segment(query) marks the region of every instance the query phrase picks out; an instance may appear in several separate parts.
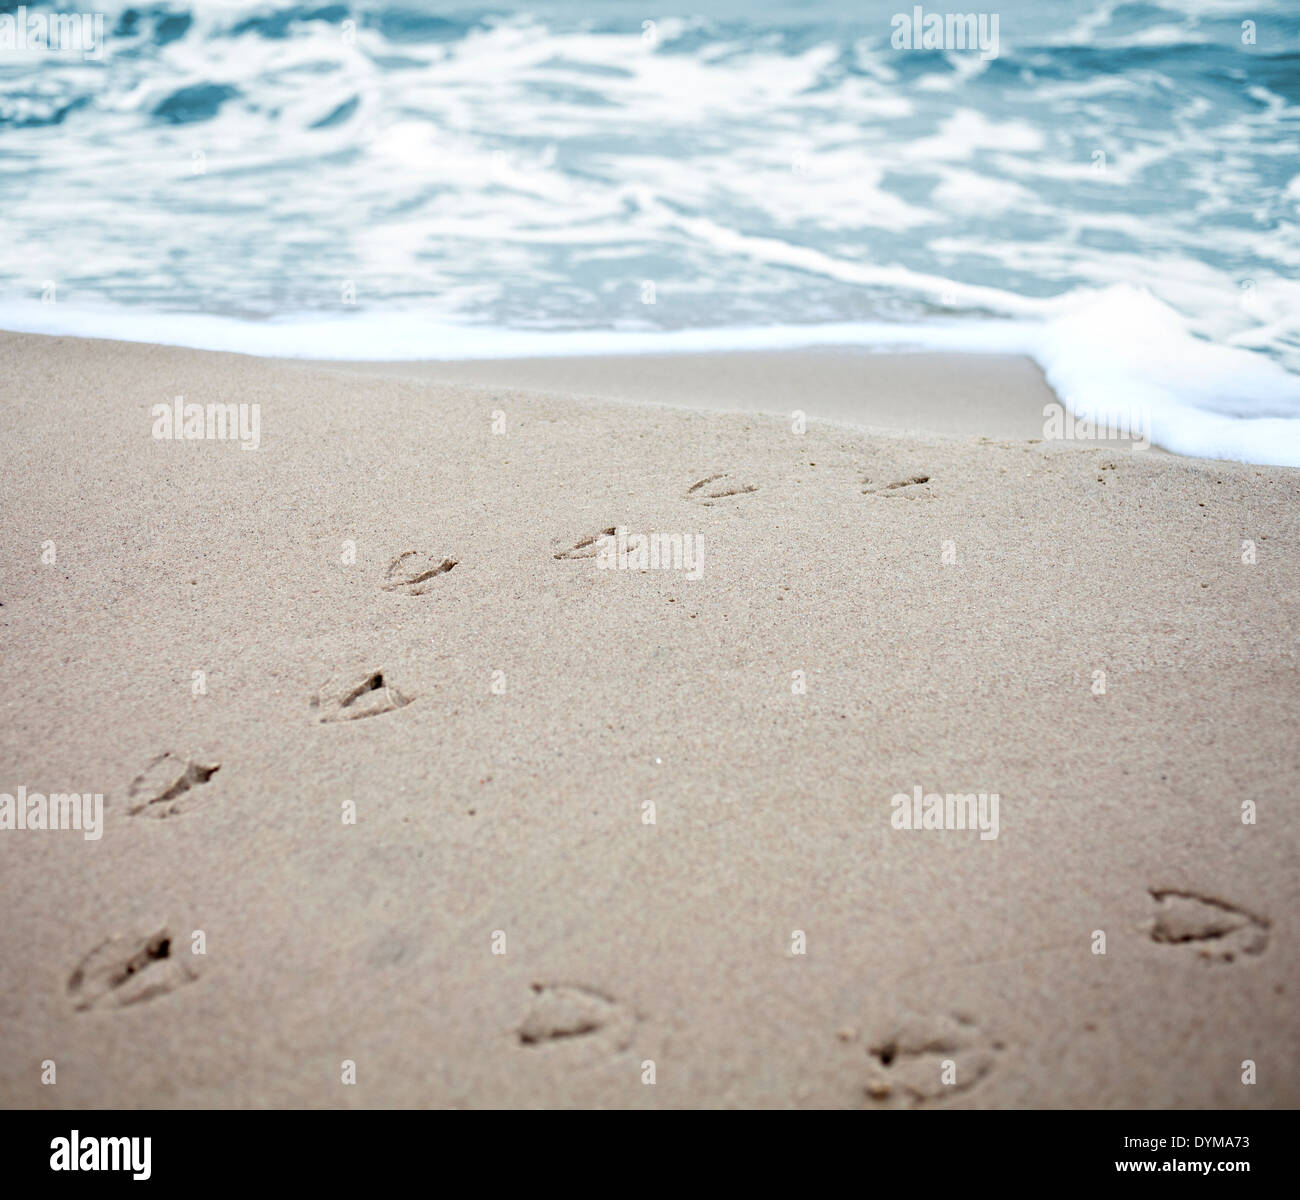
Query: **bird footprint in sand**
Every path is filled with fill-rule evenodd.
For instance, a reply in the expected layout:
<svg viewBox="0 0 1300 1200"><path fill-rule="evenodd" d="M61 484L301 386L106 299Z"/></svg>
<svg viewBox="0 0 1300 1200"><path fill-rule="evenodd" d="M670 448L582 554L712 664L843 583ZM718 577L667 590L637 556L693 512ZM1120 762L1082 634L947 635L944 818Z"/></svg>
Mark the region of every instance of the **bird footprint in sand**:
<svg viewBox="0 0 1300 1200"><path fill-rule="evenodd" d="M1269 941L1269 921L1221 900L1188 892L1152 889L1150 893L1157 906L1156 915L1147 927L1151 940L1157 943L1194 947L1198 957L1208 962L1232 962L1240 955L1257 955L1263 952Z"/></svg>
<svg viewBox="0 0 1300 1200"><path fill-rule="evenodd" d="M608 537L613 538L616 534L616 527L612 526L582 538L569 547L553 553L553 559L564 560L595 558L599 553L601 539Z"/></svg>
<svg viewBox="0 0 1300 1200"><path fill-rule="evenodd" d="M868 477L863 478L863 494L872 494L888 496L902 496L909 499L929 492L923 487L930 482L931 476L925 473L916 473L907 477L889 482L872 486L872 479Z"/></svg>
<svg viewBox="0 0 1300 1200"><path fill-rule="evenodd" d="M728 482L732 477L727 473L716 473L699 480L687 488L686 497L699 502L706 506L710 506L718 500L758 491L757 485Z"/></svg>
<svg viewBox="0 0 1300 1200"><path fill-rule="evenodd" d="M425 593L431 580L452 570L457 564L458 560L411 550L402 553L391 561L386 571L383 590L400 592L408 595L417 596Z"/></svg>
<svg viewBox="0 0 1300 1200"><path fill-rule="evenodd" d="M889 1107L917 1107L972 1090L992 1072L1004 1044L985 1035L970 1017L958 1014L931 1018L907 1016L894 1024L886 1035L866 1046L869 1064L864 1093L872 1101Z"/></svg>
<svg viewBox="0 0 1300 1200"><path fill-rule="evenodd" d="M207 783L220 768L218 763L208 764L167 751L153 758L142 772L133 780L128 789L128 813L133 816L140 815L157 819L163 819L183 813L194 801L194 790Z"/></svg>
<svg viewBox="0 0 1300 1200"><path fill-rule="evenodd" d="M147 1001L194 981L198 977L197 970L178 954L174 938L165 927L143 937L115 937L107 939L86 955L72 972L66 990L78 1012L96 1008L123 1007Z"/></svg>
<svg viewBox="0 0 1300 1200"><path fill-rule="evenodd" d="M400 709L410 703L414 697L407 697L388 683L382 670L371 670L360 675L336 675L323 684L311 702L312 708L318 711L320 723L347 721L377 716Z"/></svg>
<svg viewBox="0 0 1300 1200"><path fill-rule="evenodd" d="M530 1047L541 1047L563 1042L588 1041L603 1050L620 1051L629 1045L637 1020L635 1014L611 997L588 987L574 985L534 983L532 987L534 995L531 1007L517 1030L519 1045Z"/></svg>

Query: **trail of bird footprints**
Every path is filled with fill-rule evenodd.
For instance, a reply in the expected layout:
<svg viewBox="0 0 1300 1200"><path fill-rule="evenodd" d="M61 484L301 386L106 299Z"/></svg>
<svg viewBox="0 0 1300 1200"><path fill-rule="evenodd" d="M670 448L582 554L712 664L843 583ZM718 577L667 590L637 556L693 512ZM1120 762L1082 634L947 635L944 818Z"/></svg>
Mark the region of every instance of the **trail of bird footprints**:
<svg viewBox="0 0 1300 1200"><path fill-rule="evenodd" d="M862 1093L874 1106L923 1107L974 1089L994 1071L1005 1044L984 1034L971 1018L958 1014L926 1019L909 1016L865 1048L869 1068ZM165 927L143 937L109 937L84 956L67 979L66 991L78 1012L133 1006L163 996L198 979L197 969L177 952L172 934ZM583 985L535 983L530 1007L514 1032L519 1046L537 1052L560 1046L584 1046L589 1053L619 1052L630 1045L639 1017L612 997ZM1150 889L1156 911L1147 928L1152 943L1185 948L1207 962L1231 963L1239 957L1261 955L1269 944L1269 920L1214 897L1170 889ZM221 764L167 751L154 757L128 787L128 815L160 819L181 815L195 805ZM330 677L309 701L321 724L360 720L391 713L412 702L377 669ZM424 596L459 560L409 549L390 560L381 589L407 596ZM684 497L705 506L758 491L755 485L735 482L729 473L719 471L689 485ZM930 474L920 472L884 482L863 476L862 495L911 498L930 495ZM616 536L612 525L552 553L555 560L592 559L598 555L601 538Z"/></svg>
<svg viewBox="0 0 1300 1200"><path fill-rule="evenodd" d="M1158 909L1149 926L1149 937L1157 944L1183 946L1195 950L1197 957L1208 962L1231 963L1241 956L1254 956L1263 953L1269 942L1269 921L1219 899L1183 891L1153 889L1149 892Z"/></svg>
<svg viewBox="0 0 1300 1200"><path fill-rule="evenodd" d="M711 506L720 500L752 493L758 490L757 485L729 482L732 478L726 471L709 475L690 485L685 492L685 497L704 506ZM582 537L574 543L553 552L552 557L557 560L579 560L596 558L600 550L600 543L603 538L616 536L617 526L610 526Z"/></svg>
<svg viewBox="0 0 1300 1200"><path fill-rule="evenodd" d="M973 1090L994 1071L1004 1043L985 1034L971 1018L963 1014L924 1018L909 1015L895 1025L885 1037L873 1041L865 1048L868 1059L867 1079L862 1092L871 1103L885 1107L921 1107Z"/></svg>
<svg viewBox="0 0 1300 1200"><path fill-rule="evenodd" d="M221 767L218 763L207 764L166 751L152 759L142 772L133 780L128 789L128 815L162 819L178 815L187 810L196 799L195 791L210 780Z"/></svg>
<svg viewBox="0 0 1300 1200"><path fill-rule="evenodd" d="M172 935L164 927L144 937L113 937L101 943L84 957L69 977L66 990L78 1012L99 1008L120 1008L149 1001L194 981L198 972L177 952Z"/></svg>
<svg viewBox="0 0 1300 1200"><path fill-rule="evenodd" d="M573 1042L588 1043L592 1049L614 1052L623 1050L630 1044L637 1021L636 1015L613 998L594 989L578 985L534 983L532 1004L516 1032L519 1046L538 1048Z"/></svg>

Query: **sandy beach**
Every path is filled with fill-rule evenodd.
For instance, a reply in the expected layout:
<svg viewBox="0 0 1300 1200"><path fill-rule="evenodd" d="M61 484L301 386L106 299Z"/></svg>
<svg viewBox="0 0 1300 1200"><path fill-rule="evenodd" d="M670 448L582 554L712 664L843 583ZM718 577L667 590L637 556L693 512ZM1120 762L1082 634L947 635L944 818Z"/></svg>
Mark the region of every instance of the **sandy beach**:
<svg viewBox="0 0 1300 1200"><path fill-rule="evenodd" d="M121 343L1 334L4 708L0 792L103 794L103 832L0 828L0 1105L31 1107L1268 1107L1300 1105L1300 941L1297 937L1300 471L1042 440L1043 376L1024 359L798 353L488 364L326 366ZM176 396L187 404L258 405L256 440L154 436ZM997 797L994 829L896 827L917 794ZM599 559L609 529L692 541L696 570Z"/></svg>
<svg viewBox="0 0 1300 1200"><path fill-rule="evenodd" d="M845 347L809 350L587 356L429 362L311 363L319 369L438 382L544 391L707 410L757 413L788 418L797 412L814 419L914 433L1029 440L1043 437L1043 407L1058 401L1036 364L1025 357L950 353L876 353Z"/></svg>

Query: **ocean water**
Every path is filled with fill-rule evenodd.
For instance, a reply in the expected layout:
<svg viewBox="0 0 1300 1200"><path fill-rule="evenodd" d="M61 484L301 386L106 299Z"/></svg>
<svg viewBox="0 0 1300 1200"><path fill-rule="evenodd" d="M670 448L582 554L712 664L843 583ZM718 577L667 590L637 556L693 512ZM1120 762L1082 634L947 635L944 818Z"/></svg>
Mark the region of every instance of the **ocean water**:
<svg viewBox="0 0 1300 1200"><path fill-rule="evenodd" d="M1031 353L1076 414L1149 419L1155 441L1176 452L1300 466L1300 18L1297 0L1024 0L956 9L998 15L996 53L962 48L903 49L891 43L901 3L763 2L595 0L492 7L435 4L109 3L84 7L104 15L100 47L62 50L19 44L13 21L74 6L0 4L0 86L0 327L312 357L413 359L834 344Z"/></svg>

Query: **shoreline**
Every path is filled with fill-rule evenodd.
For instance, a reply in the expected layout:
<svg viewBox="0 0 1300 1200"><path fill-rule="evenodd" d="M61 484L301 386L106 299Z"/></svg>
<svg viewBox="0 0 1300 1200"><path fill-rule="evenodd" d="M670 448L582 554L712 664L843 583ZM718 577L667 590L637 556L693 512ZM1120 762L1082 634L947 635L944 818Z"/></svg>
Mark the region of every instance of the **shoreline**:
<svg viewBox="0 0 1300 1200"><path fill-rule="evenodd" d="M959 438L968 436L1043 440L1047 423L1044 405L1067 411L1033 358L1019 353L937 351L831 345L769 350L672 350L641 354L585 354L536 357L393 360L288 358L142 342L0 331L0 339L38 338L58 342L209 354L309 370L440 384L514 389L711 412L742 412L789 419L796 415L863 431L882 430ZM1074 446L1173 453L1153 443L1135 446L1130 438L1066 438ZM818 386L811 393L803 382L814 375Z"/></svg>

